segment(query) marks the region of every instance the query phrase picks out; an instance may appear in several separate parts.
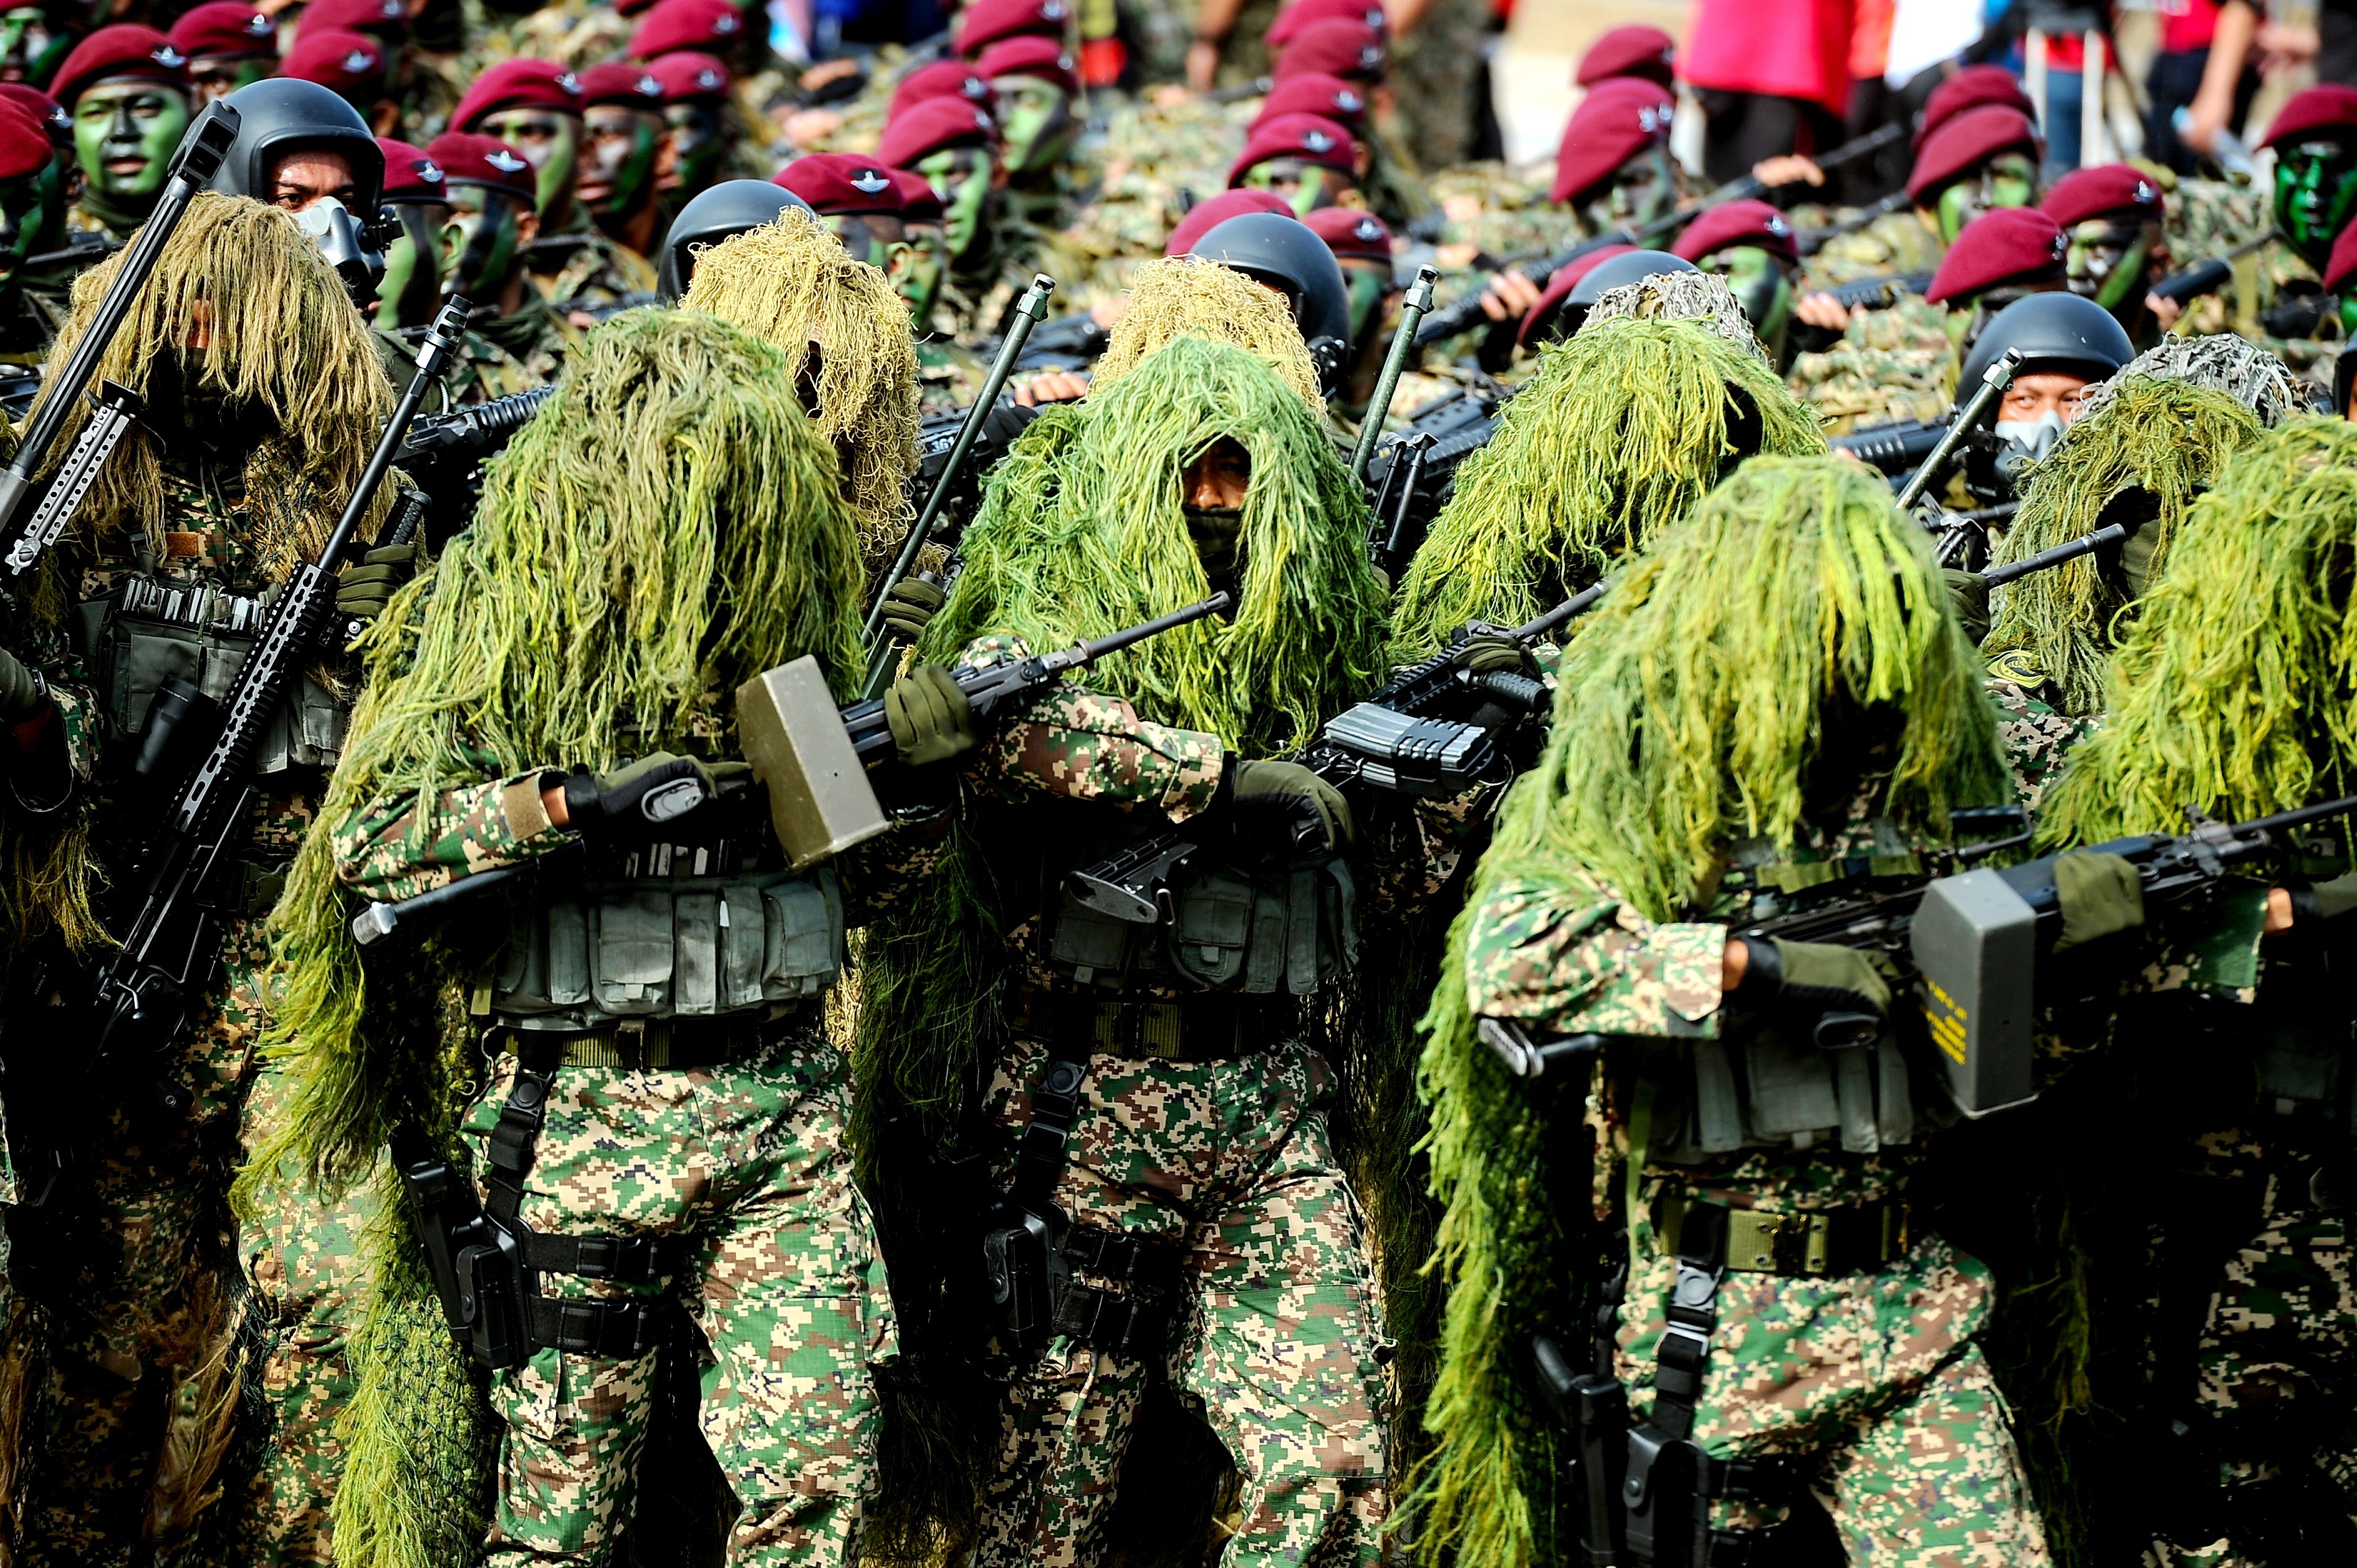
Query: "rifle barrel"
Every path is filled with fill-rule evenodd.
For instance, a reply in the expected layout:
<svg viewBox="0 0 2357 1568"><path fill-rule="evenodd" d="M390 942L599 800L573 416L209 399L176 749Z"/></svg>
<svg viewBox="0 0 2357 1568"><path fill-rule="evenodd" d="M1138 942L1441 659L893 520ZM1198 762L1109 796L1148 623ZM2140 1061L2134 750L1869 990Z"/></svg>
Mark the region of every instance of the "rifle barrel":
<svg viewBox="0 0 2357 1568"><path fill-rule="evenodd" d="M1415 346L1417 328L1432 305L1437 269L1424 264L1404 297L1401 317L1363 420L1352 460L1352 472L1363 487L1385 420L1408 359Z"/></svg>
<svg viewBox="0 0 2357 1568"><path fill-rule="evenodd" d="M1232 596L1222 590L1188 606L1098 639L1082 639L1071 650L1072 665L1085 664L1178 627L1228 610L1233 602Z"/></svg>
<svg viewBox="0 0 2357 1568"><path fill-rule="evenodd" d="M2357 795L2350 795L2316 804L2292 810L2234 825L2233 830L2237 836L2293 827L2326 818L2357 812Z"/></svg>
<svg viewBox="0 0 2357 1568"><path fill-rule="evenodd" d="M2114 523L2019 561L1988 569L1982 575L1991 585L2000 585L2062 564L2126 538L2132 531L2126 523Z"/></svg>
<svg viewBox="0 0 2357 1568"><path fill-rule="evenodd" d="M2025 357L2018 349L2008 349L1985 372L1982 383L1951 423L1945 435L1911 477L1896 499L1900 510L1907 512L1939 477L1955 449L1978 424L1984 414L2009 386Z"/></svg>
<svg viewBox="0 0 2357 1568"><path fill-rule="evenodd" d="M1578 592L1539 617L1509 632L1510 637L1520 643L1534 640L1591 608L1605 594L1613 579L1606 578Z"/></svg>
<svg viewBox="0 0 2357 1568"><path fill-rule="evenodd" d="M377 444L319 558L331 572L342 555L399 449L405 443L412 422L429 390L436 372L458 345L470 306L464 298L454 295L441 306L414 357L417 369Z"/></svg>

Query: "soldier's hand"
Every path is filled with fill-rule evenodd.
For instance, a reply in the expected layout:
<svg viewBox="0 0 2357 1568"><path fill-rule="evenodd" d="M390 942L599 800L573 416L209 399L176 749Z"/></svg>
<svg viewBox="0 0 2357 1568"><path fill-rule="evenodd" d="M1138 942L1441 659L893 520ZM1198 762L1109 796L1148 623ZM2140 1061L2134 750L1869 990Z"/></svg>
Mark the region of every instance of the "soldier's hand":
<svg viewBox="0 0 2357 1568"><path fill-rule="evenodd" d="M903 577L886 596L884 625L902 643L916 643L931 618L944 604L947 596L940 586L917 577Z"/></svg>
<svg viewBox="0 0 2357 1568"><path fill-rule="evenodd" d="M35 672L11 653L0 649L0 725L13 725L26 721L40 711L48 700L45 689Z"/></svg>
<svg viewBox="0 0 2357 1568"><path fill-rule="evenodd" d="M1294 854L1329 854L1355 843L1355 829L1349 803L1339 790L1305 766L1279 761L1246 760L1234 762L1230 797L1239 829L1248 837Z"/></svg>
<svg viewBox="0 0 2357 1568"><path fill-rule="evenodd" d="M1492 275L1478 302L1484 315L1491 321L1519 320L1527 316L1544 295L1544 288L1517 270L1508 269Z"/></svg>
<svg viewBox="0 0 2357 1568"><path fill-rule="evenodd" d="M1086 374L1073 371L1046 371L1017 390L1013 398L1017 406L1036 407L1060 403L1077 402L1087 396L1091 381Z"/></svg>
<svg viewBox="0 0 2357 1568"><path fill-rule="evenodd" d="M1817 291L1803 295L1794 306L1793 317L1800 322L1838 334L1846 330L1851 317L1851 311L1828 292Z"/></svg>
<svg viewBox="0 0 2357 1568"><path fill-rule="evenodd" d="M2122 856L2083 850L2060 855L2054 862L2057 903L2063 929L2053 948L2058 952L2144 924L2142 887L2135 865Z"/></svg>
<svg viewBox="0 0 2357 1568"><path fill-rule="evenodd" d="M947 668L922 663L892 682L885 696L886 717L900 761L910 766L923 766L952 759L973 750L978 743L970 704Z"/></svg>
<svg viewBox="0 0 2357 1568"><path fill-rule="evenodd" d="M542 792L552 823L587 834L622 838L652 834L706 803L716 793L712 769L698 759L660 751L601 775L578 768Z"/></svg>
<svg viewBox="0 0 2357 1568"><path fill-rule="evenodd" d="M1738 940L1744 952L1738 991L1743 996L1808 1013L1820 1022L1839 1019L1875 1025L1888 1017L1891 995L1888 961L1878 954L1839 945L1745 937Z"/></svg>
<svg viewBox="0 0 2357 1568"><path fill-rule="evenodd" d="M338 615L364 621L372 620L382 612L391 598L415 573L418 555L417 546L413 543L382 545L369 550L359 564L345 567L339 575L335 607Z"/></svg>
<svg viewBox="0 0 2357 1568"><path fill-rule="evenodd" d="M1952 567L1943 568L1942 575L1958 618L1971 640L1976 645L1987 637L1990 622L1990 595L1992 585L1980 574Z"/></svg>
<svg viewBox="0 0 2357 1568"><path fill-rule="evenodd" d="M2145 304L2159 329L2164 333L2172 331L2184 307L2181 301L2153 292L2147 295Z"/></svg>

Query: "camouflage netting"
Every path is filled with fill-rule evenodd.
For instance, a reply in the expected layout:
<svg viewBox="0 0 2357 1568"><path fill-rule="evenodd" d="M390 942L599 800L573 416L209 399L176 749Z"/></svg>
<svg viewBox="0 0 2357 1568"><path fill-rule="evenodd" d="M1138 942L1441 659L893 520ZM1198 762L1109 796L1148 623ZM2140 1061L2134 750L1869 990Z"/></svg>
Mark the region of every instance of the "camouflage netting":
<svg viewBox="0 0 2357 1568"><path fill-rule="evenodd" d="M1093 371L1092 387L1100 392L1132 372L1146 358L1180 336L1235 344L1259 356L1315 410L1324 410L1318 373L1286 299L1274 290L1227 266L1189 256L1152 261L1136 269L1125 311Z"/></svg>
<svg viewBox="0 0 2357 1568"><path fill-rule="evenodd" d="M1766 363L1770 358L1726 280L1718 274L1700 272L1674 272L1655 274L1604 292L1597 300L1581 325L1583 332L1599 322L1620 319L1697 320L1721 337Z"/></svg>
<svg viewBox="0 0 2357 1568"><path fill-rule="evenodd" d="M2158 379L2214 391L2229 396L2271 428L2304 405L2296 380L2279 358L2263 347L2228 333L2196 337L2164 336L2155 347L2136 357L2111 378L2089 389L2082 403L2078 424L2108 406L2131 378Z"/></svg>
<svg viewBox="0 0 2357 1568"><path fill-rule="evenodd" d="M1538 767L1513 785L1450 941L1422 1065L1435 1187L1445 1206L1437 1266L1448 1290L1439 1380L1424 1419L1437 1444L1405 1502L1425 1561L1469 1568L1531 1568L1574 1559L1559 1452L1523 1370L1530 1335L1546 1330L1566 1345L1587 1339L1571 1284L1575 1263L1603 1246L1585 1215L1593 1180L1586 1139L1569 1135L1478 1038L1462 983L1471 917L1487 893L1514 882L1560 888L1576 877L1601 879L1650 918L1667 921L1708 897L1730 841L1755 836L1789 843L1804 816L1804 778L1822 746L1828 704L1897 710L1905 721L1877 810L1931 842L1945 840L1950 808L2008 798L1993 717L1981 694L1978 668L1921 530L1899 513L1876 475L1836 458L1756 459L1635 558L1565 649L1549 743Z"/></svg>

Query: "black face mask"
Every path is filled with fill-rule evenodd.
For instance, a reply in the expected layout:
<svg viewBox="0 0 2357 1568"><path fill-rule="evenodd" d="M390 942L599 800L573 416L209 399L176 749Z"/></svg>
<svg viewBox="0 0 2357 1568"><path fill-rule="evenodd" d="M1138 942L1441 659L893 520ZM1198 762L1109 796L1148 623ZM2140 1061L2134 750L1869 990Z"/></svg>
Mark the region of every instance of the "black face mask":
<svg viewBox="0 0 2357 1568"><path fill-rule="evenodd" d="M234 398L207 384L184 366L177 354L159 353L149 371L145 422L169 446L193 446L217 454L234 455L248 452L277 431L275 422L263 406L249 400Z"/></svg>
<svg viewBox="0 0 2357 1568"><path fill-rule="evenodd" d="M1212 589L1234 594L1241 556L1243 508L1204 508L1189 505L1181 507L1189 535Z"/></svg>

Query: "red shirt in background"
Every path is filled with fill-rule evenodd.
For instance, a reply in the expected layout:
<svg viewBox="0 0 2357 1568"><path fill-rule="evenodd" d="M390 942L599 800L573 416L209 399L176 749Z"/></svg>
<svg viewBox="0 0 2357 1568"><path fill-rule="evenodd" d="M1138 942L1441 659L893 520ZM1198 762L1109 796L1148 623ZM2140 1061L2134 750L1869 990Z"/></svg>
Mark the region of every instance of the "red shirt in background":
<svg viewBox="0 0 2357 1568"><path fill-rule="evenodd" d="M1694 0L1687 38L1677 60L1680 78L1696 88L1795 98L1813 102L1837 116L1847 110L1851 48L1857 0Z"/></svg>

